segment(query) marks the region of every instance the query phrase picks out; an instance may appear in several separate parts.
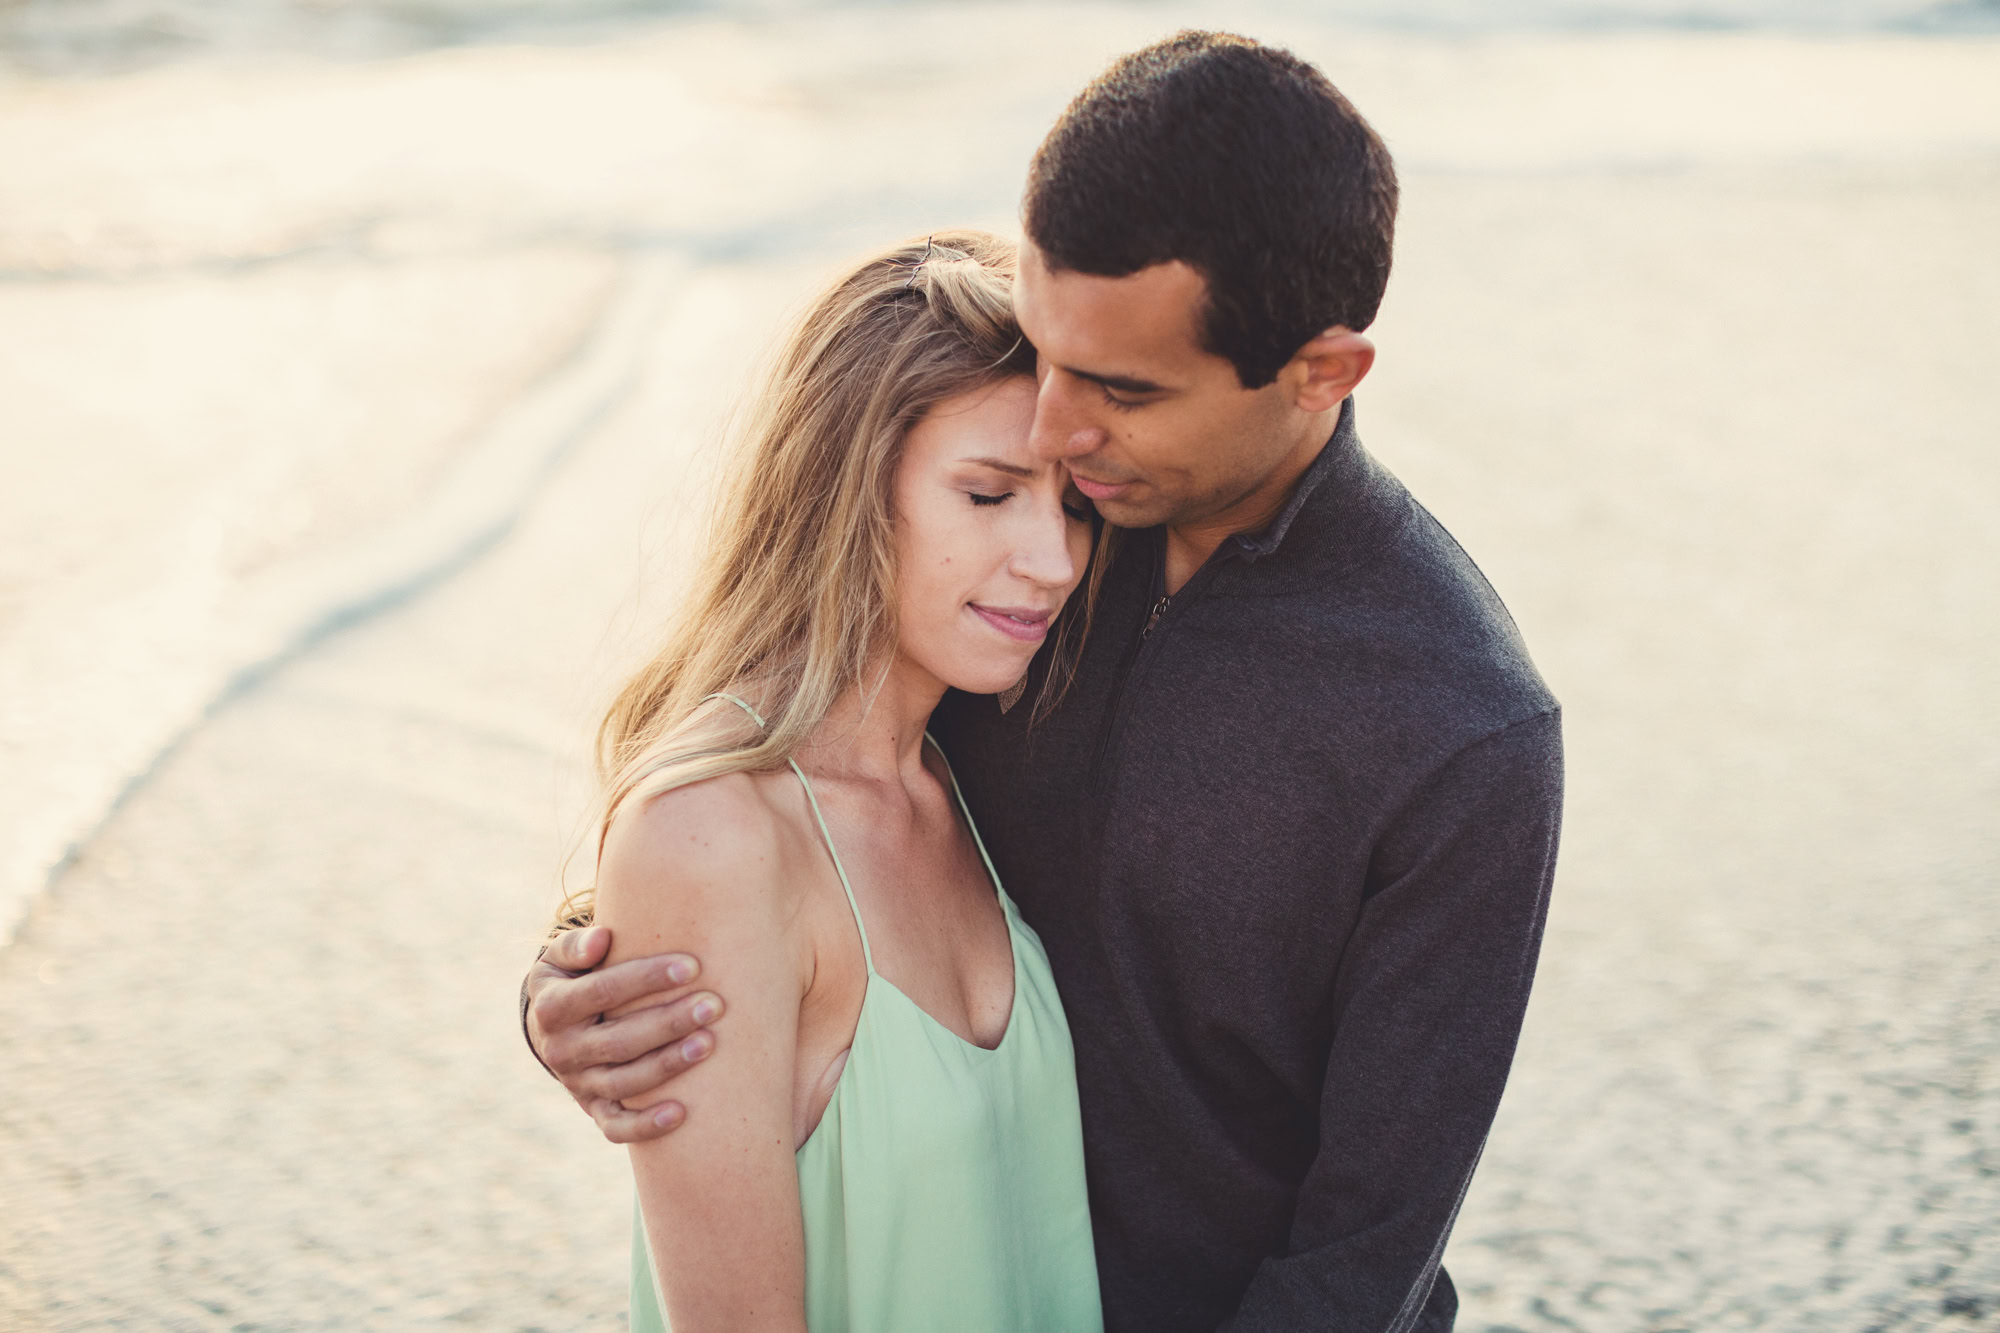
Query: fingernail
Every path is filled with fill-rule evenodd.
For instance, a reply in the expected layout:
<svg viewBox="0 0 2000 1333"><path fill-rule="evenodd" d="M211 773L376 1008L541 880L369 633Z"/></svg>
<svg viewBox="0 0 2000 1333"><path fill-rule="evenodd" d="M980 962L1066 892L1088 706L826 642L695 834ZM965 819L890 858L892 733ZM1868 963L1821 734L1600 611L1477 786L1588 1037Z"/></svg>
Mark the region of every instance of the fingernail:
<svg viewBox="0 0 2000 1333"><path fill-rule="evenodd" d="M670 964L668 968L668 975L672 981L683 984L693 980L696 974L696 969L692 960L686 959L678 959Z"/></svg>
<svg viewBox="0 0 2000 1333"><path fill-rule="evenodd" d="M654 1124L662 1128L673 1128L680 1120L683 1113L679 1105L675 1104L667 1104L657 1111L653 1117Z"/></svg>
<svg viewBox="0 0 2000 1333"><path fill-rule="evenodd" d="M703 1058L709 1053L710 1045L709 1039L705 1035L697 1034L686 1039L681 1045L680 1049L684 1059L691 1062Z"/></svg>
<svg viewBox="0 0 2000 1333"><path fill-rule="evenodd" d="M719 1010L715 1001L711 998L704 998L696 1003L692 1011L693 1019L700 1024L706 1024L712 1021L718 1014Z"/></svg>

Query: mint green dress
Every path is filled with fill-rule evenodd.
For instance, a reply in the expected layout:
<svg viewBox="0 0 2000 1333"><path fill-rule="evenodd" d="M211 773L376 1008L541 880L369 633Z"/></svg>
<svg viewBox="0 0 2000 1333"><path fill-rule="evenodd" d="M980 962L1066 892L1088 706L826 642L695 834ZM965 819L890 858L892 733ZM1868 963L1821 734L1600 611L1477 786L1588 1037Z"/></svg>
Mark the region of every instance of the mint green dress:
<svg viewBox="0 0 2000 1333"><path fill-rule="evenodd" d="M1014 1004L1002 1041L991 1051L969 1043L938 1022L875 971L859 907L808 780L794 762L860 930L868 981L851 1051L822 1120L795 1154L805 1231L807 1322L812 1333L1066 1333L1100 1333L1102 1320L1086 1192L1072 1044L1044 949L1001 886L975 826L972 831L1006 918L1014 960ZM636 1205L630 1321L632 1333L664 1333L668 1328ZM972 825L954 776L954 795Z"/></svg>

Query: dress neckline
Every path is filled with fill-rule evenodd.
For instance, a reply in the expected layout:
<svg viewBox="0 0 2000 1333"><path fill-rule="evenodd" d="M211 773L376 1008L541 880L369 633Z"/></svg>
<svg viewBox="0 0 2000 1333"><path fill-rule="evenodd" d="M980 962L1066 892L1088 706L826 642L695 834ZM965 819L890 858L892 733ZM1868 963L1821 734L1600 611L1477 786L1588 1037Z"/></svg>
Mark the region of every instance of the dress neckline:
<svg viewBox="0 0 2000 1333"><path fill-rule="evenodd" d="M954 800L979 853L1006 927L1010 959L1010 997L1006 1022L999 1040L988 1048L949 1027L876 969L864 920L849 877L817 799L813 784L795 760L787 761L804 788L813 816L842 886L861 939L869 989L879 982L930 1024L970 1052L991 1057L1006 1047L1016 1027L1021 991L1020 954L1014 909L1004 890L970 812L947 755L928 730L924 736L944 764ZM864 992L864 1018L868 998Z"/></svg>

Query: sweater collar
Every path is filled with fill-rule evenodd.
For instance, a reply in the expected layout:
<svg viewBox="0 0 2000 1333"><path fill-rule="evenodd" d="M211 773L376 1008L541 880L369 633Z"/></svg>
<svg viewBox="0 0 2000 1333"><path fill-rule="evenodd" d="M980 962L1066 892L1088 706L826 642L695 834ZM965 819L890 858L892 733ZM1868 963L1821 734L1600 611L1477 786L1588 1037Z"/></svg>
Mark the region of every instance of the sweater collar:
<svg viewBox="0 0 2000 1333"><path fill-rule="evenodd" d="M1285 505L1274 519L1261 532L1236 534L1227 542L1244 560L1252 562L1277 550L1314 494L1336 470L1341 460L1353 453L1358 446L1354 400L1351 393L1342 403L1334 432L1299 479Z"/></svg>

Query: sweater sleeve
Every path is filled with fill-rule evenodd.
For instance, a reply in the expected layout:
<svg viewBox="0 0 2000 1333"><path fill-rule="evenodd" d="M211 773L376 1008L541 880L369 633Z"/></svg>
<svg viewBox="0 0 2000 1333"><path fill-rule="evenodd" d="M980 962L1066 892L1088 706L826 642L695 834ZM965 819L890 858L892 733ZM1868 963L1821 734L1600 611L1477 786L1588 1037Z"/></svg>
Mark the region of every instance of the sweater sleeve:
<svg viewBox="0 0 2000 1333"><path fill-rule="evenodd" d="M1449 1329L1455 1304L1448 1280L1440 1282L1440 1259L1499 1102L1513 1056L1537 960L1557 849L1562 795L1560 719L1553 711L1505 727L1458 751L1407 801L1373 844L1365 903L1336 975L1332 1040L1321 1094L1319 1148L1299 1194L1286 1251L1262 1262L1227 1328L1232 1333L1317 1329L1354 1333L1396 1333Z"/></svg>

